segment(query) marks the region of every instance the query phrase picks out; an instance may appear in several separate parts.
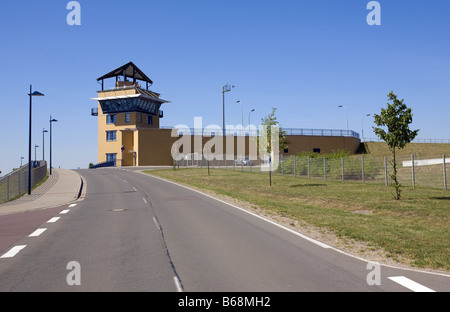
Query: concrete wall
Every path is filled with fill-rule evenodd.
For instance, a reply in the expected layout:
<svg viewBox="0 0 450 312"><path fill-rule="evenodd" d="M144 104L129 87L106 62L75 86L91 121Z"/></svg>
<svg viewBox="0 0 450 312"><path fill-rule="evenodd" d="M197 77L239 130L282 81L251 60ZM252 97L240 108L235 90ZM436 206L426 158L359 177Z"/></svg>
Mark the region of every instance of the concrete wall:
<svg viewBox="0 0 450 312"><path fill-rule="evenodd" d="M174 143L180 139L180 137L171 137L171 129L141 129L134 133L134 149L138 151L137 162L138 166L167 165L173 165L173 160L171 154L171 150ZM360 144L360 139L350 137L326 136L287 136L290 143L287 153L281 150L279 154L290 155L295 155L304 152L313 152L313 149L319 148L321 153L330 153L343 149L348 151L352 154L356 152ZM248 156L249 142L249 137L227 137L229 143L228 154L232 145L233 149L232 153L235 159L238 157ZM201 153L206 143L212 139L211 137L191 136L186 139L186 147L190 143L190 149L189 153ZM223 142L223 154L227 154L227 143L225 139ZM241 140L245 143L245 151L238 150ZM220 141L223 137L217 137ZM179 151L185 154L187 151ZM125 165L128 165L128 160ZM195 140L198 140L196 144Z"/></svg>

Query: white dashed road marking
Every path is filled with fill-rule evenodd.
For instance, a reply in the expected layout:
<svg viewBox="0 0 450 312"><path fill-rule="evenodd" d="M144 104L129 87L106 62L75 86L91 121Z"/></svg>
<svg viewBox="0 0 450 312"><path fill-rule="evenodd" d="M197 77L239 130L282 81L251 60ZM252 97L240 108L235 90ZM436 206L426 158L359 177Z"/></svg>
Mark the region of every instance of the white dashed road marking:
<svg viewBox="0 0 450 312"><path fill-rule="evenodd" d="M47 230L46 228L42 228L35 230L31 235L30 233L29 237L36 237L40 236L43 232Z"/></svg>
<svg viewBox="0 0 450 312"><path fill-rule="evenodd" d="M25 245L19 245L12 248L6 253L0 257L1 258L11 258L13 257L24 248L27 246Z"/></svg>

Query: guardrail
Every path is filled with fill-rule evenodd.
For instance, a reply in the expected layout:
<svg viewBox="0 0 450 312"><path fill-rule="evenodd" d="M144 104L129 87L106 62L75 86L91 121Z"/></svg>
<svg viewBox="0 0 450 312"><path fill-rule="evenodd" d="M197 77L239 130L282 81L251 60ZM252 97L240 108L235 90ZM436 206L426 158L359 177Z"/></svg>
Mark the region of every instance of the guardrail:
<svg viewBox="0 0 450 312"><path fill-rule="evenodd" d="M28 163L20 168L0 178L0 204L17 198L28 192ZM47 173L47 161L33 161L31 173L31 187L33 187L40 182L46 177Z"/></svg>

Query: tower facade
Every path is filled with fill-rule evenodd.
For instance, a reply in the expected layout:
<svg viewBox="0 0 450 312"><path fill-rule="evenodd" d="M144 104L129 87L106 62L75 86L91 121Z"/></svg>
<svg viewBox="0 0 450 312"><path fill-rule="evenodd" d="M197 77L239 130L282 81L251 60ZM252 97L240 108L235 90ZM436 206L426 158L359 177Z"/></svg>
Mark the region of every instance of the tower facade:
<svg viewBox="0 0 450 312"><path fill-rule="evenodd" d="M138 165L139 137L140 130L151 129L159 129L160 120L163 116L161 105L169 102L160 98L160 94L150 90L149 88L153 83L137 66L130 62L97 79L100 84L101 81L102 90L97 92L99 97L92 99L98 101L98 107L92 109L91 115L98 117L98 163L113 162L115 166L134 166ZM105 80L115 78L114 86L105 89ZM145 87L140 85L145 83Z"/></svg>

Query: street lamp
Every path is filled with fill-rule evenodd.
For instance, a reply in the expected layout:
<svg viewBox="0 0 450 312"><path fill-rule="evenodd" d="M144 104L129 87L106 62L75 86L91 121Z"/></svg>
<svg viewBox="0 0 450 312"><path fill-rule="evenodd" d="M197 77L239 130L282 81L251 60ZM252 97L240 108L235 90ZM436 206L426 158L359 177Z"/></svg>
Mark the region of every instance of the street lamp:
<svg viewBox="0 0 450 312"><path fill-rule="evenodd" d="M362 130L361 134L363 141L364 139L364 121L365 117L367 117L371 116L371 114L367 114L363 117L362 122Z"/></svg>
<svg viewBox="0 0 450 312"><path fill-rule="evenodd" d="M20 167L22 167L22 162L24 158L22 155L21 159L21 163Z"/></svg>
<svg viewBox="0 0 450 312"><path fill-rule="evenodd" d="M45 141L44 134L49 132L43 128L43 141L42 145L43 153L42 160L45 161Z"/></svg>
<svg viewBox="0 0 450 312"><path fill-rule="evenodd" d="M31 195L31 153L32 125L32 97L35 96L43 96L45 95L37 91L32 92L32 85L30 85L30 93L28 94L30 98L29 111L29 142L28 163L28 195Z"/></svg>
<svg viewBox="0 0 450 312"><path fill-rule="evenodd" d="M248 121L249 133L250 131L250 124L251 126L250 117L251 113L255 111L255 109L252 109L249 113Z"/></svg>
<svg viewBox="0 0 450 312"><path fill-rule="evenodd" d="M54 122L58 122L58 120L54 119L53 120L51 115L50 118L50 149L50 160L49 173L51 176L52 172L52 123Z"/></svg>
<svg viewBox="0 0 450 312"><path fill-rule="evenodd" d="M227 84L222 88L223 100L223 136L227 135L226 134L225 117L225 94L226 92L230 92L235 86L233 85L229 85L227 81Z"/></svg>
<svg viewBox="0 0 450 312"><path fill-rule="evenodd" d="M348 124L348 112L347 108L343 105L339 105L338 108L344 108L346 110L347 118L347 133L349 129Z"/></svg>
<svg viewBox="0 0 450 312"><path fill-rule="evenodd" d="M242 128L244 127L243 118L243 102L242 104L241 101L239 100L235 102L237 103L235 104L237 104L241 103L241 111L242 111L241 114L241 122Z"/></svg>
<svg viewBox="0 0 450 312"><path fill-rule="evenodd" d="M37 160L36 153L36 149L40 146L36 145L34 146L35 150L35 163Z"/></svg>

